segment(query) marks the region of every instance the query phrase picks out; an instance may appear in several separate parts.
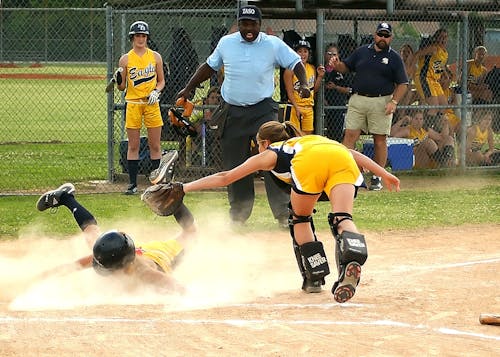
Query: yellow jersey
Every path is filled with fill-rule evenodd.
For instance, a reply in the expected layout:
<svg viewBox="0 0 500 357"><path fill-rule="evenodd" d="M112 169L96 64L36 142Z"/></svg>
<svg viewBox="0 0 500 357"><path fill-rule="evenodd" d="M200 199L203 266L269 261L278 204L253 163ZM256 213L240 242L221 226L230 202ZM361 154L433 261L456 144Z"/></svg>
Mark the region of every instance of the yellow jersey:
<svg viewBox="0 0 500 357"><path fill-rule="evenodd" d="M154 51L148 48L143 56L139 56L133 49L128 52L127 77L127 86L125 100L135 100L147 98L150 93L155 89L157 84L156 61L154 54Z"/></svg>
<svg viewBox="0 0 500 357"><path fill-rule="evenodd" d="M476 64L473 60L468 60L467 63L467 78L468 82L476 84L479 84L480 80L481 77L487 72L487 68L484 66L480 64Z"/></svg>
<svg viewBox="0 0 500 357"><path fill-rule="evenodd" d="M480 151L483 147L484 145L488 143L488 138L489 130L487 129L483 131L482 132L478 124L477 126L476 124L475 129L474 136L472 140L472 147L471 147L473 151Z"/></svg>
<svg viewBox="0 0 500 357"><path fill-rule="evenodd" d="M419 142L424 141L428 134L427 131L423 128L417 129L413 127L410 124L409 129L409 133L408 138L411 139L418 139Z"/></svg>
<svg viewBox="0 0 500 357"><path fill-rule="evenodd" d="M315 74L316 70L314 66L310 63L306 63L305 66L306 73L307 85L310 90L311 95L307 98L301 98L298 92L300 86L300 82L294 73L293 80L292 78L294 91L294 96L296 104L301 107L312 107L314 104L314 86L316 77Z"/></svg>
<svg viewBox="0 0 500 357"><path fill-rule="evenodd" d="M170 239L165 241L153 241L141 244L136 247L136 255L149 259L155 262L160 269L161 270L166 273L170 273L177 259L183 251L183 247L181 245L176 239Z"/></svg>
<svg viewBox="0 0 500 357"><path fill-rule="evenodd" d="M423 56L419 59L417 67L417 73L420 73L420 77L424 76L430 79L436 80L436 82L440 78L448 59L448 52L444 47L438 46L435 53Z"/></svg>

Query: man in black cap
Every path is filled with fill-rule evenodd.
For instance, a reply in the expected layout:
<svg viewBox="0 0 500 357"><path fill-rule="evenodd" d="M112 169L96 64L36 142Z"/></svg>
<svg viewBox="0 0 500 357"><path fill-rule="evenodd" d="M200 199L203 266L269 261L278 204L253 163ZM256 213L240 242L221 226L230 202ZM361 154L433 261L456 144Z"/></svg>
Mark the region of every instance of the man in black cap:
<svg viewBox="0 0 500 357"><path fill-rule="evenodd" d="M270 121L277 121L278 104L272 99L275 87L274 82L274 71L277 66L293 70L302 85L298 90L301 96L306 97L310 96L304 67L298 54L287 45L280 38L260 32L262 15L258 7L250 5L239 8L238 16L238 27L239 31L222 37L213 52L199 68L186 85L176 96L187 99L199 84L206 80L224 66L224 79L221 89L221 96L224 102L225 122L218 122L222 129L221 141L224 170L229 170L239 165L251 156L251 147L259 127L264 123ZM255 196L254 185L254 175L250 175L228 186L228 195L230 207L230 217L233 223L244 224L251 215ZM273 180L267 171L264 178L268 200L274 217L284 229L288 227L288 209L289 195L281 190Z"/></svg>
<svg viewBox="0 0 500 357"><path fill-rule="evenodd" d="M355 73L352 89L352 94L349 100L346 118L346 129L343 144L352 150L362 131L373 136L374 144L374 159L380 166L385 167L387 159L387 147L386 138L390 133L392 118L398 103L407 91L408 80L403 62L398 52L389 47L393 37L391 24L383 22L377 26L373 43L359 47L345 61L340 61L336 58L332 58L331 64L336 71L344 73L349 71ZM370 190L381 190L382 186L380 177L372 176Z"/></svg>

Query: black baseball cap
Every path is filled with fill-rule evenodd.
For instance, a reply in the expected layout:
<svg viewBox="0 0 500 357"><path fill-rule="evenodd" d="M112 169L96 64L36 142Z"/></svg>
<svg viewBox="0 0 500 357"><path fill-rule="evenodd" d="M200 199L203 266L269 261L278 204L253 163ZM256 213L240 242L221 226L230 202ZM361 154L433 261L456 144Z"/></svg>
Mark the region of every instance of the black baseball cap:
<svg viewBox="0 0 500 357"><path fill-rule="evenodd" d="M262 18L261 12L259 8L253 5L248 5L240 8L238 14L238 21L247 19L248 20L258 21L260 22Z"/></svg>
<svg viewBox="0 0 500 357"><path fill-rule="evenodd" d="M377 27L376 33L383 31L387 32L388 34L392 34L392 28L390 24L386 22L381 22Z"/></svg>

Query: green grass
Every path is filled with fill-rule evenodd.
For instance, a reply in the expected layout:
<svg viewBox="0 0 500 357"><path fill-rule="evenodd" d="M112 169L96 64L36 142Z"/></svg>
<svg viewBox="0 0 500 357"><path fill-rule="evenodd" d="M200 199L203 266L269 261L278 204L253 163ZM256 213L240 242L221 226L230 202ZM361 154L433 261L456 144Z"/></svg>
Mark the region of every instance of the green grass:
<svg viewBox="0 0 500 357"><path fill-rule="evenodd" d="M391 193L386 191L372 192L361 190L355 202L354 217L359 229L363 231L384 231L396 229L416 229L447 226L459 226L467 224L500 224L500 185L494 181L478 187L458 188L448 187L445 182L451 179L436 177L435 182L442 182L441 188L430 187L414 189L410 187L398 193ZM36 232L62 238L79 231L71 215L64 206L60 208L55 216L48 211L39 212L34 208L38 196L2 196L0 200L0 239L17 239L22 232L36 227ZM78 198L96 217L101 225L108 226L117 220L126 221L130 219L145 225L155 225L175 228L177 223L171 218L156 217L141 201L138 196L128 197L116 193L112 194L78 194ZM222 191L187 194L185 203L190 207L201 227L215 216L228 218L228 206L226 193ZM241 228L242 232L274 231L278 229L270 210L264 194L258 194L252 216L245 227ZM317 213L313 216L317 230L328 230L327 216L330 211L329 202L320 202L317 206Z"/></svg>

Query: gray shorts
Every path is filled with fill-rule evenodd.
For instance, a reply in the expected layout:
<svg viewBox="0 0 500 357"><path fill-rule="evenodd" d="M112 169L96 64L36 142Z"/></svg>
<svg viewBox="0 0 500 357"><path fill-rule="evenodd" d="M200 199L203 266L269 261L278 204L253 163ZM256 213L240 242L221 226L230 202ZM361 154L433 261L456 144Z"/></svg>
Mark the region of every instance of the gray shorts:
<svg viewBox="0 0 500 357"><path fill-rule="evenodd" d="M357 94L353 94L350 98L348 104L348 108L346 116L346 129L356 130L360 130L367 134L390 135L393 114L387 115L385 113L385 107L388 102L391 101L392 95L377 97L367 97Z"/></svg>

